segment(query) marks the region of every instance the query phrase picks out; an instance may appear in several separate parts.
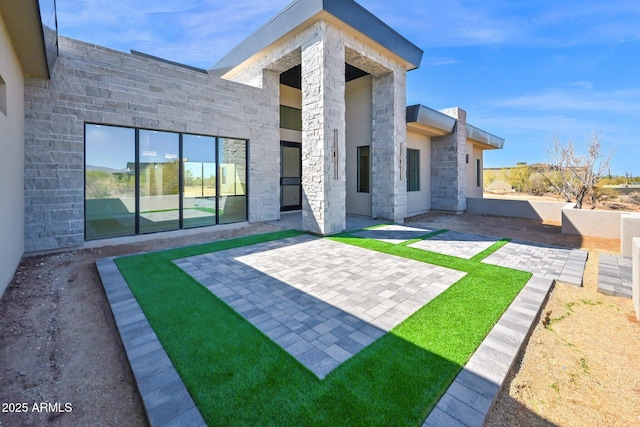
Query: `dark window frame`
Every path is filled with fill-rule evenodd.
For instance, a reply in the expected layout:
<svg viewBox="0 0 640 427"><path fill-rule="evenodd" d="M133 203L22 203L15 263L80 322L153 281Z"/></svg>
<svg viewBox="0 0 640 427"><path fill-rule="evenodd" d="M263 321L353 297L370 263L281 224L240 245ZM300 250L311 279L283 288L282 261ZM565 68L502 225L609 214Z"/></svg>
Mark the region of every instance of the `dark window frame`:
<svg viewBox="0 0 640 427"><path fill-rule="evenodd" d="M84 161L83 188L84 207L83 211L84 221L84 241L99 240L110 237L87 236L87 173L86 165L87 149L87 126L100 126L134 130L135 158L135 193L134 234L127 234L122 236L137 236L149 233L141 233L140 227L140 131L154 131L172 133L178 135L179 151L179 199L179 231L198 227L184 227L183 214L183 198L184 190L183 173L184 169L183 138L186 135L201 136L214 138L216 166L220 168L219 142L223 139L231 139L244 142L245 146L245 170L244 175L246 204L244 219L236 222L247 221L249 216L249 190L250 140L242 138L182 132L169 131L105 123L85 122L83 128ZM220 174L216 172L216 225L220 224L219 202L220 186Z"/></svg>
<svg viewBox="0 0 640 427"><path fill-rule="evenodd" d="M356 191L359 193L371 193L371 148L369 144L365 146L357 146L357 166L356 175L357 173ZM366 166L366 171L363 175L363 166L362 161L363 155L366 150L366 157L367 161ZM364 174L367 177L363 177Z"/></svg>
<svg viewBox="0 0 640 427"><path fill-rule="evenodd" d="M415 149L407 148L406 174L407 182L407 192L417 192L421 191L420 160L420 149ZM412 154L416 156L414 158Z"/></svg>

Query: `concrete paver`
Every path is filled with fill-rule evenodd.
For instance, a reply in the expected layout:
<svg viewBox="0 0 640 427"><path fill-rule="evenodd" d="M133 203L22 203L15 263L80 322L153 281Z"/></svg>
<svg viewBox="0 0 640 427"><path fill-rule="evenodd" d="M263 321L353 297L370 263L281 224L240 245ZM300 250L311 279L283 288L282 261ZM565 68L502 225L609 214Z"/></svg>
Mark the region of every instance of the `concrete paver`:
<svg viewBox="0 0 640 427"><path fill-rule="evenodd" d="M225 251L212 254L209 258L181 260L177 263L257 326L306 366L313 366L318 376L322 377L383 334L460 278L464 273L437 267L309 236L302 236L286 241L271 242L258 249L240 248L235 254ZM533 272L534 276L526 285L459 374L423 425L428 426L455 425L473 426L482 424L531 329L547 296L554 279L581 285L587 252L514 241L487 258L484 262ZM189 425L200 426L205 423L164 351L112 259L106 259L96 262L106 292L150 421L153 426ZM492 238L465 236L454 233L455 256L471 257L490 244ZM392 233L416 232L408 240L425 235L428 229L408 230L400 228L383 237L397 240ZM440 235L438 252L449 251L444 235Z"/></svg>
<svg viewBox="0 0 640 427"><path fill-rule="evenodd" d="M306 235L177 260L173 262L201 283L322 379L338 366L401 322L465 275L465 273ZM229 274L228 269L233 272L233 281L224 280Z"/></svg>
<svg viewBox="0 0 640 427"><path fill-rule="evenodd" d="M478 235L474 234L455 231L449 231L409 245L411 247L452 256L469 259L488 248L498 241L498 238Z"/></svg>
<svg viewBox="0 0 640 427"><path fill-rule="evenodd" d="M575 285L581 286L588 253L588 251L557 247L536 243L513 240L482 261L494 265L530 272L534 275Z"/></svg>
<svg viewBox="0 0 640 427"><path fill-rule="evenodd" d="M393 224L393 225L380 226L373 229L361 231L362 232L353 233L354 236L373 239L389 243L396 244L402 243L409 240L420 238L425 235L435 231L435 229L419 228Z"/></svg>
<svg viewBox="0 0 640 427"><path fill-rule="evenodd" d="M628 298L632 298L632 288L633 284L632 273L632 259L612 254L600 253L598 267L598 291L608 295Z"/></svg>

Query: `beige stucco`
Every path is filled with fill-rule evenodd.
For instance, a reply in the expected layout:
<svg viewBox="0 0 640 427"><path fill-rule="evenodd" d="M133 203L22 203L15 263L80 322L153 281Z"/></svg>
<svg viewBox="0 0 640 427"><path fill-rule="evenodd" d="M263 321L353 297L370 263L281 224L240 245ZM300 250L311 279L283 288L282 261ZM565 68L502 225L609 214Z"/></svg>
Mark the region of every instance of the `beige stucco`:
<svg viewBox="0 0 640 427"><path fill-rule="evenodd" d="M372 216L372 202L371 193L357 193L357 146L371 146L372 134L372 76L365 76L347 83L345 95L346 101L346 213L365 216Z"/></svg>
<svg viewBox="0 0 640 427"><path fill-rule="evenodd" d="M4 84L3 96L6 100L6 112L0 112L0 143L2 150L0 157L0 205L0 271L0 297L11 280L24 251L24 79L19 60L13 47L2 16L0 15L0 75Z"/></svg>
<svg viewBox="0 0 640 427"><path fill-rule="evenodd" d="M482 171L483 165L483 150L479 147L468 140L466 146L466 153L469 157L469 161L466 165L466 189L468 198L483 198L483 174L480 172L480 186L477 185L476 174L476 164L477 160L480 160L480 171Z"/></svg>
<svg viewBox="0 0 640 427"><path fill-rule="evenodd" d="M422 214L430 210L431 206L431 169L431 160L430 156L431 150L431 138L423 134L416 133L408 130L407 135L407 149L413 149L420 150L420 191L407 191L407 216L412 216Z"/></svg>

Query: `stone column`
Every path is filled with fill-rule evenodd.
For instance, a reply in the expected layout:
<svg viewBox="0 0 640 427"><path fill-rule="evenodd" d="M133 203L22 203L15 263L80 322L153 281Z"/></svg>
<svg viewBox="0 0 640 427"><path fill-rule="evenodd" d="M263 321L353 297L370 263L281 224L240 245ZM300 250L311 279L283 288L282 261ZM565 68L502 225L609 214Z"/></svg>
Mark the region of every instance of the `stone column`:
<svg viewBox="0 0 640 427"><path fill-rule="evenodd" d="M398 68L393 71L373 78L373 99L372 171L372 216L378 218L384 218L403 223L407 211L406 182L406 73L404 69Z"/></svg>
<svg viewBox="0 0 640 427"><path fill-rule="evenodd" d="M317 37L302 46L302 175L303 197L302 218L304 230L323 235L338 233L346 228L345 132L345 50L337 29L320 22Z"/></svg>
<svg viewBox="0 0 640 427"><path fill-rule="evenodd" d="M466 112L458 107L440 111L458 120L452 133L441 137L435 137L431 139L431 208L435 210L451 211L460 213L466 210Z"/></svg>

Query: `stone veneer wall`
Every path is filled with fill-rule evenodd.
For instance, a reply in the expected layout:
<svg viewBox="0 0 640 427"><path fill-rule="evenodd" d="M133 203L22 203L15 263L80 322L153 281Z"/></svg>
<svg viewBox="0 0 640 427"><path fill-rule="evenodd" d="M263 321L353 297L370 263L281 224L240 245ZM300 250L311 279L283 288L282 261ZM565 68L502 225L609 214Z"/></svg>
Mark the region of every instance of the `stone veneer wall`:
<svg viewBox="0 0 640 427"><path fill-rule="evenodd" d="M333 28L321 23L317 38L310 40L302 46L302 165L303 170L302 179L303 196L302 205L302 221L304 229L319 234L336 234L346 229L346 210L345 137L346 126L345 109L345 51L338 32ZM337 157L334 163L334 148Z"/></svg>
<svg viewBox="0 0 640 427"><path fill-rule="evenodd" d="M266 73L263 77L265 90L224 80L210 75L139 56L124 53L82 42L60 37L60 58L50 81L30 79L25 84L25 248L27 252L70 247L82 245L84 240L84 122L249 139L249 221L271 220L279 218L279 198L273 194L279 183L278 82L276 74Z"/></svg>
<svg viewBox="0 0 640 427"><path fill-rule="evenodd" d="M302 63L303 85L303 155L313 156L303 161L303 196L309 203L303 203L303 225L307 230L327 234L339 231L345 224L346 215L345 134L344 111L344 61L369 73L374 77L373 90L372 179L372 208L374 216L402 221L406 215L406 184L401 167L400 157L404 159L406 147L406 69L393 58L358 39L351 34L325 21L321 20L294 35L290 39L270 48L226 74L224 77L239 82L261 87L263 73L273 72L278 74ZM330 149L333 138L332 129L338 129L339 181L334 180ZM323 61L328 68L320 74L311 57L316 61ZM321 154L316 150L328 150ZM320 80L324 85L317 86Z"/></svg>
<svg viewBox="0 0 640 427"><path fill-rule="evenodd" d="M406 181L406 84L406 70L395 67L394 71L373 78L373 113L371 174L372 180L372 216L378 218L385 218L398 222L402 222L406 216L407 210Z"/></svg>
<svg viewBox="0 0 640 427"><path fill-rule="evenodd" d="M431 142L431 209L459 212L466 210L466 112L458 108L442 110L442 112L458 120L452 133L441 137L432 137Z"/></svg>

